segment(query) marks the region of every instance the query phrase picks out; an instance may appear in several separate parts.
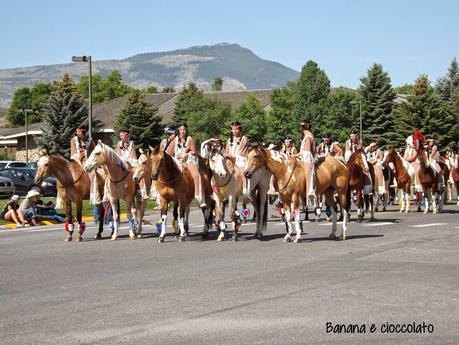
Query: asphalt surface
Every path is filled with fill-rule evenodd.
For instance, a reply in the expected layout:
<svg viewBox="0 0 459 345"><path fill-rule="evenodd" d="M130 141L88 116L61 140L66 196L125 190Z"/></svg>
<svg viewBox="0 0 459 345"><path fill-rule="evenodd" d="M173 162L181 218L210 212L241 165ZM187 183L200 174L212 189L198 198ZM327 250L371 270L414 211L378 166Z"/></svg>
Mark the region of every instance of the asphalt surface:
<svg viewBox="0 0 459 345"><path fill-rule="evenodd" d="M285 231L278 219L271 219L263 241L253 240L254 224L245 224L241 229L241 240L235 244L230 241L217 243L215 230L209 241L200 241L201 219L197 211L192 211L190 235L182 244L169 235L164 244L158 244L156 229L147 224L144 238L133 241L129 239L125 222L118 241L108 240L109 230L104 230L105 240L92 240L97 229L89 225L83 242L64 242L65 236L61 226L0 231L0 344L436 344L459 344L459 206L448 205L443 214L401 213L393 211L377 214L376 222L350 223L347 241L331 241L327 239L330 229L330 223L304 223L303 243L281 243ZM383 333L385 325L408 324L418 327L424 323L433 327L432 333ZM357 324L363 333L357 334L327 332L327 323L332 330L338 324ZM153 222L159 218L156 214L149 217ZM376 331L370 332L373 323Z"/></svg>

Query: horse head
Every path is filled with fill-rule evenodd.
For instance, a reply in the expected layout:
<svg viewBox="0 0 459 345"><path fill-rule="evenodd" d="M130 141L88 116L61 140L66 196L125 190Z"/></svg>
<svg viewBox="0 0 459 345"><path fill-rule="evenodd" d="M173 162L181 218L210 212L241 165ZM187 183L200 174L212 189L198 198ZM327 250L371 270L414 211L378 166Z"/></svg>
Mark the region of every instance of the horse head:
<svg viewBox="0 0 459 345"><path fill-rule="evenodd" d="M395 159L397 154L393 146L388 145L386 148L386 152L384 153L383 164L387 165L387 164L392 162L393 164L395 161Z"/></svg>
<svg viewBox="0 0 459 345"><path fill-rule="evenodd" d="M245 178L250 178L254 173L256 171L261 168L261 167L266 166L266 162L268 154L268 151L262 147L256 146L249 152L248 157L247 167L244 173Z"/></svg>
<svg viewBox="0 0 459 345"><path fill-rule="evenodd" d="M150 174L151 168L151 161L149 158L149 152L145 153L144 154L142 150L142 154L138 158L136 167L134 169L133 176L134 182L139 183L143 176L148 176L146 175Z"/></svg>
<svg viewBox="0 0 459 345"><path fill-rule="evenodd" d="M164 158L166 154L164 150L159 146L154 148L150 147L150 155L149 155L151 167L151 177L154 181L158 179L162 169L163 165Z"/></svg>
<svg viewBox="0 0 459 345"><path fill-rule="evenodd" d="M96 169L104 164L106 159L105 154L105 146L107 145L103 144L99 139L98 143L84 164L83 169L87 172L89 172Z"/></svg>
<svg viewBox="0 0 459 345"><path fill-rule="evenodd" d="M219 177L221 178L225 178L227 174L226 165L226 159L218 149L214 148L213 148L210 153L209 158L209 166L212 171Z"/></svg>
<svg viewBox="0 0 459 345"><path fill-rule="evenodd" d="M38 161L37 162L37 168L35 176L34 181L36 185L41 185L44 179L50 176L49 165L49 156L47 151L46 149L40 151L40 157Z"/></svg>

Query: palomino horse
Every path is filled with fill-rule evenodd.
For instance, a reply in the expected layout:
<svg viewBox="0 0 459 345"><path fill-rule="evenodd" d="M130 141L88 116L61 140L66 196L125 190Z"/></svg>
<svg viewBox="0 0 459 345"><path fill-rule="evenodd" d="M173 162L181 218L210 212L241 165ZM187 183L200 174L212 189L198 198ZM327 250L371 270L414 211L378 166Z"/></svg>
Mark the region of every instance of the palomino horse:
<svg viewBox="0 0 459 345"><path fill-rule="evenodd" d="M213 195L216 202L216 223L219 225L220 231L217 241L223 241L225 238L225 234L226 224L224 220L225 218L225 209L228 204L230 214L230 218L232 222L232 241L238 241L238 230L241 224L241 220L236 210L238 198L242 195L244 182L242 169L237 166L234 161L227 157L223 156L220 150L214 148L211 151L209 157L209 166L213 174L212 181L214 186L213 191Z"/></svg>
<svg viewBox="0 0 459 345"><path fill-rule="evenodd" d="M291 157L287 159L282 159L273 151L260 147L256 147L249 152L248 159L248 166L244 173L247 178L251 177L253 173L262 167L266 167L271 172L278 182L279 188L279 195L284 205L285 213L285 218L288 231L282 242L291 242L292 226L290 222L291 214L293 213L296 235L294 242L301 242L301 227L299 217L299 203L302 198L306 198L306 181L304 164L295 157ZM318 161L316 168L316 195L324 194L327 203L330 207L333 215L332 231L329 238L334 240L336 236L337 223L336 206L333 196L335 190L338 194L338 198L344 210L347 205L349 196L348 193L348 171L345 165L338 160L332 157L327 157ZM345 210L345 216L343 222L343 232L341 236L342 240L346 238L347 222L347 214Z"/></svg>
<svg viewBox="0 0 459 345"><path fill-rule="evenodd" d="M368 198L368 201L371 213L371 218L369 219L373 222L374 218L373 197L368 190L366 191L364 190L365 184L368 178L364 171L368 171L371 173L372 165L367 164L366 160L363 156L361 149L361 147L354 152L350 156L346 164L349 172L349 193L354 190L356 193L356 198L357 214L358 218L357 221L361 222L364 216L364 198ZM351 202L347 206L347 211L350 213Z"/></svg>
<svg viewBox="0 0 459 345"><path fill-rule="evenodd" d="M116 153L113 149L99 141L84 165L84 170L88 172L94 170L99 167L105 166L108 172L107 178L105 183L106 193L110 201L113 213L114 225L114 231L112 235L112 240L117 240L118 236L118 231L120 220L120 209L119 200L124 199L126 203L126 208L130 229L130 238L134 239L141 236L141 227L143 210L145 206L145 202L141 195L138 184L135 183L132 177L134 171ZM134 219L133 214L137 216ZM136 230L136 224L138 227Z"/></svg>
<svg viewBox="0 0 459 345"><path fill-rule="evenodd" d="M243 169L237 166L233 160L225 156L217 149L212 149L209 158L209 166L213 173L214 197L216 201L216 223L219 224L220 231L218 241L224 240L226 225L224 221L226 204L228 204L231 216L233 230L232 237L233 242L238 240L238 230L240 226L240 218L235 209L236 209L238 198L241 197L244 189ZM269 185L271 174L265 168L257 170L253 176L247 180L246 193L243 197L249 199L254 208L254 215L256 216L257 226L254 238L261 239L266 228L267 218L267 207L268 203L267 192Z"/></svg>
<svg viewBox="0 0 459 345"><path fill-rule="evenodd" d="M40 184L47 176L55 176L57 179L57 190L63 201L66 214L66 220L65 229L67 233L67 237L66 241L71 241L74 229L72 210L72 201L76 206L76 218L79 225L79 229L77 237L77 241L81 241L83 233L85 230L85 224L82 220L82 206L83 200L89 200L90 196L90 180L88 175L78 162L55 155L49 155L46 151L42 151L41 156L37 163L37 169L35 177L35 184ZM99 239L103 230L103 223L104 209L101 203L97 205L99 218L98 222L99 228L95 239ZM96 171L96 181L99 194L103 196L105 177Z"/></svg>
<svg viewBox="0 0 459 345"><path fill-rule="evenodd" d="M433 168L429 165L428 161L427 154L424 149L420 149L420 161L419 178L423 191L425 204L425 208L424 212L426 215L429 211L429 201L432 196L432 201L433 213L438 213L436 202L437 195L439 194L438 184L438 180L435 172ZM440 198L440 211L441 209L441 200Z"/></svg>
<svg viewBox="0 0 459 345"><path fill-rule="evenodd" d="M400 156L395 150L392 146L388 146L385 155L383 162L386 165L390 163L394 164L395 170L395 175L397 183L397 187L401 192L401 203L400 212L404 212L408 213L410 210L410 204L411 182L412 182L411 177L407 169L407 164L405 167L403 160Z"/></svg>
<svg viewBox="0 0 459 345"><path fill-rule="evenodd" d="M167 213L169 205L171 201L178 206L179 220L179 242L184 241L188 227L188 218L190 210L190 205L194 198L194 184L192 175L188 169L180 167L173 158L160 147L150 148L151 172L151 178L156 181L156 189L160 196L162 226L160 235L158 239L158 243L163 243L166 235L167 219ZM211 191L209 178L206 172L200 171L204 186L204 194L207 207L202 209L205 221L203 237L206 238L212 223L213 200L211 198Z"/></svg>
<svg viewBox="0 0 459 345"><path fill-rule="evenodd" d="M453 181L455 185L457 196L457 203L459 206L459 155L456 155L455 158L454 163L451 168L451 173Z"/></svg>

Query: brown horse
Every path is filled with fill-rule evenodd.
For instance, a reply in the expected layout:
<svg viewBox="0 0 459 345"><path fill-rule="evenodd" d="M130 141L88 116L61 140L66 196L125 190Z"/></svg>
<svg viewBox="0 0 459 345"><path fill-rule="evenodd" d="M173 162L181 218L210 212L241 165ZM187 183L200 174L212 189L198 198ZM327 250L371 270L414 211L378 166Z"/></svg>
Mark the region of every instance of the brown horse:
<svg viewBox="0 0 459 345"><path fill-rule="evenodd" d="M120 209L119 200L124 199L126 203L126 209L130 230L130 237L133 241L136 237L141 237L141 224L143 220L142 216L145 205L145 201L142 197L138 184L135 183L132 177L133 173L133 169L117 155L113 149L99 141L89 157L83 167L85 171L89 172L103 166L107 169L108 173L105 185L105 191L110 201L113 213L114 225L114 230L112 236L112 240L117 240L118 236L118 231L120 220ZM133 219L133 213L135 216Z"/></svg>
<svg viewBox="0 0 459 345"><path fill-rule="evenodd" d="M429 165L426 151L422 148L420 151L420 163L419 178L423 191L425 204L425 208L424 212L425 214L429 212L429 204L430 198L432 195L432 201L433 213L437 213L436 199L438 192L438 184L437 177L433 168Z"/></svg>
<svg viewBox="0 0 459 345"><path fill-rule="evenodd" d="M369 172L373 182L374 180L375 182L372 164L368 164L362 153L362 149L358 148L355 152L353 152L346 163L349 173L349 192L355 191L356 195L356 201L358 222L362 222L364 215L364 201L368 202L371 213L370 221L374 221L373 195L370 190L366 190L366 186L370 182L365 171ZM349 215L351 206L350 202L346 207Z"/></svg>
<svg viewBox="0 0 459 345"><path fill-rule="evenodd" d="M453 181L455 185L457 196L457 203L459 206L459 155L456 155L455 157L454 164L451 168L451 173Z"/></svg>
<svg viewBox="0 0 459 345"><path fill-rule="evenodd" d="M188 228L188 218L190 210L190 205L194 198L194 185L193 178L190 172L187 168L183 168L168 154L160 147L150 148L151 152L149 157L151 161L151 178L156 181L156 188L160 196L162 226L160 235L158 239L158 243L163 243L166 235L167 219L167 213L169 205L171 201L178 206L179 222L179 242L184 241ZM203 237L207 238L212 222L213 201L211 198L211 191L209 178L206 172L200 169L201 177L203 180L205 201L208 206L202 209L205 222L203 231Z"/></svg>
<svg viewBox="0 0 459 345"><path fill-rule="evenodd" d="M85 224L82 220L82 206L83 200L89 200L90 196L90 180L89 176L83 169L79 163L73 160L69 160L60 156L54 155L49 155L46 151L42 151L39 159L37 163L37 169L35 177L35 184L40 184L47 176L55 176L57 179L57 187L58 193L63 201L66 217L65 229L67 233L66 241L71 241L74 229L72 209L72 201L76 206L76 217L79 227L77 241L81 241L85 228ZM97 205L99 218L98 222L99 228L95 239L99 239L103 230L103 223L104 209L101 203ZM99 194L103 195L105 176L96 171L96 181Z"/></svg>
<svg viewBox="0 0 459 345"><path fill-rule="evenodd" d="M249 152L247 168L243 174L249 179L260 168L265 167L271 172L278 182L279 190L279 195L284 205L286 225L288 229L288 233L284 237L283 242L291 242L292 228L290 221L292 213L296 232L296 237L294 242L301 242L301 227L299 217L299 204L300 200L306 198L306 175L303 163L295 157L291 157L287 159L279 158L277 154L270 150L260 147L256 147ZM348 202L348 181L349 175L346 166L338 160L332 157L328 157L320 159L316 165L316 195L324 194L327 203L330 207L333 215L332 231L329 237L331 239L335 239L337 219L336 212L337 208L333 196L336 190L340 202L344 210L345 216L343 222L343 232L341 236L342 240L346 238L347 222L347 214L345 210Z"/></svg>
<svg viewBox="0 0 459 345"><path fill-rule="evenodd" d="M410 210L410 204L411 182L412 182L411 177L407 169L407 165L405 166L402 159L392 146L388 146L384 159L383 163L386 164L392 163L395 168L395 175L397 183L397 187L401 192L401 205L400 212L404 212L408 213Z"/></svg>

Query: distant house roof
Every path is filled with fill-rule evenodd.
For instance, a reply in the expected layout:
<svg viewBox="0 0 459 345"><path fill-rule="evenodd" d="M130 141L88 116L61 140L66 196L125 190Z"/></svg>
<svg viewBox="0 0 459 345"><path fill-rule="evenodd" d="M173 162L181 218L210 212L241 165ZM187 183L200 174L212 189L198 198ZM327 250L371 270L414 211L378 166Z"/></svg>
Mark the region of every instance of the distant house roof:
<svg viewBox="0 0 459 345"><path fill-rule="evenodd" d="M93 119L100 121L100 127L97 131L105 132L109 132L113 131L113 125L117 115L128 99L128 96L123 96L104 103L96 104L93 109ZM262 103L264 110L270 110L270 105L272 92L271 88L266 90L248 90L238 91L204 92L207 96L229 102L234 110L240 105L249 93L253 93ZM147 103L155 105L158 109L158 114L163 118L162 122L165 124L169 123L175 111L175 103L181 93L157 93L153 94L147 94L144 99ZM14 128L0 128L0 139L7 139L16 138L21 136L25 136L25 126ZM28 126L29 135L40 135L42 123L35 123Z"/></svg>

